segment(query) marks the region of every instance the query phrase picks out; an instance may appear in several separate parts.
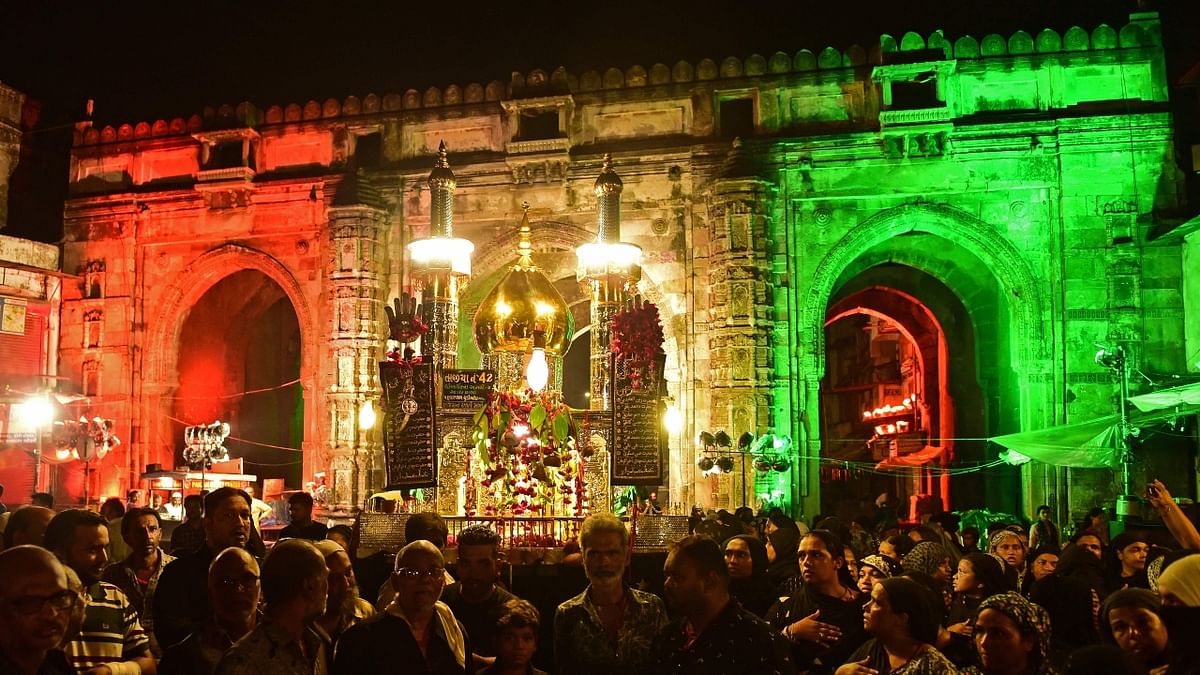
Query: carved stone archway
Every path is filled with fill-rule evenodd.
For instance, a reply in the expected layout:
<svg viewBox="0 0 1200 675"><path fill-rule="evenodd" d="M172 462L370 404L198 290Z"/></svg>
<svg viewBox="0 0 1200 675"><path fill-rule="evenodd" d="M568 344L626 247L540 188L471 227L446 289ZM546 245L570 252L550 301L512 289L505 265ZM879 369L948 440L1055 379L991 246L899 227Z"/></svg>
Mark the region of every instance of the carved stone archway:
<svg viewBox="0 0 1200 675"><path fill-rule="evenodd" d="M160 433L147 433L141 444L143 462L171 463L173 449L168 432L170 422L162 415L163 407L179 385L178 372L181 336L185 320L194 305L219 282L232 274L243 271L258 271L278 285L293 307L299 328L301 351L300 378L304 393L304 476L312 476L314 459L312 450L321 437L317 431L319 406L317 336L312 303L291 271L277 259L263 252L244 246L229 244L208 251L189 263L158 297L157 306L147 326L145 374L136 408L144 428L157 428Z"/></svg>
<svg viewBox="0 0 1200 675"><path fill-rule="evenodd" d="M924 232L945 239L948 245L960 247L978 258L1006 292L1009 311L1015 330L1014 364L1023 369L1045 359L1048 352L1042 316L1047 302L1025 257L997 229L967 213L945 205L907 204L880 212L854 228L838 241L815 269L803 300L799 328L806 337L805 357L808 373L818 379L824 374L824 320L829 300L843 271L862 255L888 239L910 233Z"/></svg>

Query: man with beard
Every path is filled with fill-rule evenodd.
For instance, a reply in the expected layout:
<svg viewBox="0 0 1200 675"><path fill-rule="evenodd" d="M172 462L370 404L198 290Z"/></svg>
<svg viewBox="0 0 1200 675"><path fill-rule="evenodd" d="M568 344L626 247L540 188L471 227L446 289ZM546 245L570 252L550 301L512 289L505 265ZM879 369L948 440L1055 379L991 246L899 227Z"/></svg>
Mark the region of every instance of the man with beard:
<svg viewBox="0 0 1200 675"><path fill-rule="evenodd" d="M382 612L348 629L342 636L338 645L332 671L336 675L355 675L380 671L381 664L403 664L404 672L433 673L440 675L463 675L474 672L470 661L472 650L468 635L446 604L438 602L445 580L445 563L441 551L429 541L417 540L408 544L397 554L392 582L395 588L395 597Z"/></svg>
<svg viewBox="0 0 1200 675"><path fill-rule="evenodd" d="M623 579L628 559L628 534L623 523L611 515L597 514L588 517L582 525L579 538L585 572L590 583L584 592L564 602L557 609L554 624L555 672L585 675L640 671L650 657L651 640L667 622L665 607L657 596L628 588Z"/></svg>
<svg viewBox="0 0 1200 675"><path fill-rule="evenodd" d="M499 538L495 531L485 525L477 525L465 529L458 534L457 562L458 582L448 585L443 592L440 600L449 606L458 620L462 622L471 638L475 650L473 667L480 668L490 666L495 660L496 652L493 644L498 631L497 621L506 602L516 597L496 584L499 564Z"/></svg>
<svg viewBox="0 0 1200 675"><path fill-rule="evenodd" d="M232 647L221 660L215 672L219 675L244 675L250 673L289 675L323 675L328 672L325 640L310 626L313 621L324 614L326 607L328 570L321 554L309 541L293 539L277 543L263 561L261 584L265 608L264 617L257 627ZM247 522L249 518L249 503L247 499Z"/></svg>
<svg viewBox="0 0 1200 675"><path fill-rule="evenodd" d="M159 665L159 675L213 675L222 656L239 640L257 627L260 592L259 564L244 548L230 547L218 554L209 569L207 588L213 612L205 626L179 643L167 648Z"/></svg>
<svg viewBox="0 0 1200 675"><path fill-rule="evenodd" d="M160 515L154 508L144 507L128 511L122 519L121 528L122 535L131 552L125 560L109 564L102 576L102 580L114 585L122 590L139 613L142 626L150 638L150 649L156 658L161 657L162 651L153 634L153 600L160 576L165 566L176 559L160 549L162 531Z"/></svg>
<svg viewBox="0 0 1200 675"><path fill-rule="evenodd" d="M721 675L729 673L752 673L764 675L787 675L795 672L787 642L767 624L742 608L729 594L729 574L720 545L706 537L692 534L671 546L665 565L665 589L672 604L682 615L661 631L654 641L649 662L641 673L688 673L696 675Z"/></svg>
<svg viewBox="0 0 1200 675"><path fill-rule="evenodd" d="M155 672L155 662L149 650L149 640L138 619L137 609L119 588L100 580L107 561L108 533L106 520L97 513L82 509L70 509L57 514L47 528L44 539L45 547L76 572L85 588L87 603L84 619L79 635L67 643L64 650L73 666L85 673L121 675L132 675L139 672L151 675Z"/></svg>
<svg viewBox="0 0 1200 675"><path fill-rule="evenodd" d="M69 590L64 566L46 550L30 545L20 545L0 553L0 596L0 672L26 675L72 675L77 672L57 648L67 631L70 612L78 602L77 594Z"/></svg>
<svg viewBox="0 0 1200 675"><path fill-rule="evenodd" d="M250 537L250 497L242 490L230 487L220 487L205 496L203 522L205 541L200 548L175 560L162 571L154 598L153 607L156 639L160 645L169 646L177 643L204 625L211 613L207 588L208 570L217 553L231 546L245 548Z"/></svg>
<svg viewBox="0 0 1200 675"><path fill-rule="evenodd" d="M330 644L336 646L339 638L346 629L375 614L374 607L359 596L359 591L349 556L341 546L329 539L313 543L323 557L328 568L328 594L325 613L314 622L316 627Z"/></svg>

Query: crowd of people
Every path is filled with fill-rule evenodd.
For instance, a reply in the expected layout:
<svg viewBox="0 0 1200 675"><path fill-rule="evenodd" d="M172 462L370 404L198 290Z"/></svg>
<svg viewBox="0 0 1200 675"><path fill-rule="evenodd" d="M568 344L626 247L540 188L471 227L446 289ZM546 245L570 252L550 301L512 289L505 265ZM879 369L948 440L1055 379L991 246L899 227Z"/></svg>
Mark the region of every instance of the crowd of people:
<svg viewBox="0 0 1200 675"><path fill-rule="evenodd" d="M163 549L162 513L153 506L124 505L121 516L82 509L55 511L47 496L7 514L0 568L0 674L252 674L345 675L375 672L537 674L536 661L564 674L916 674L1043 675L1049 673L1200 673L1200 644L1193 639L1200 617L1200 534L1157 480L1146 493L1177 545L1169 549L1130 529L1111 538L1100 513L1067 539L1041 508L1032 527L996 522L983 534L936 516L904 533L897 524L824 518L809 527L778 512L698 519L691 534L669 546L660 594L631 583L629 533L621 519L600 513L583 520L577 544L587 588L551 607L552 618L501 584L501 538L488 525L474 525L457 533L452 576L447 566L447 524L435 514L414 514L405 522L405 545L393 556L356 550L353 529L314 522L312 497L300 492L290 497L291 525L268 551L256 534L253 496L228 486L180 503L187 520L175 530L170 553ZM113 535L121 537L123 556L111 556Z"/></svg>

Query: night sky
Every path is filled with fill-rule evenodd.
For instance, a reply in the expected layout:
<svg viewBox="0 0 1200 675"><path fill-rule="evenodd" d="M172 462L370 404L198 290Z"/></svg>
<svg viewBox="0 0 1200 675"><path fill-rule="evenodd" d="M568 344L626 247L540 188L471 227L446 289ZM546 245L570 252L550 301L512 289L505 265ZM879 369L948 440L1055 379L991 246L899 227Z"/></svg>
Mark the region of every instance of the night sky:
<svg viewBox="0 0 1200 675"><path fill-rule="evenodd" d="M133 0L83 3L61 0L0 1L0 79L42 104L34 135L13 179L8 234L54 242L61 234L61 207L65 194L71 123L83 118L86 99L95 99L94 119L99 125L192 115L206 106L248 100L260 106L403 90L508 79L511 72L565 65L571 72L686 60L771 53L875 43L882 32L898 37L910 29L925 35L940 27L949 38L1023 29L1034 35L1045 26L1062 32L1076 23L1090 30L1103 21L1119 28L1138 4L1130 0L1005 0L950 2L944 0L828 2L797 0L764 2L651 0L608 2L472 2L400 0L369 2L295 2L206 0L188 3ZM1200 41L1193 36L1200 23L1200 1L1166 0L1155 5L1162 12L1169 70L1175 80L1200 59Z"/></svg>

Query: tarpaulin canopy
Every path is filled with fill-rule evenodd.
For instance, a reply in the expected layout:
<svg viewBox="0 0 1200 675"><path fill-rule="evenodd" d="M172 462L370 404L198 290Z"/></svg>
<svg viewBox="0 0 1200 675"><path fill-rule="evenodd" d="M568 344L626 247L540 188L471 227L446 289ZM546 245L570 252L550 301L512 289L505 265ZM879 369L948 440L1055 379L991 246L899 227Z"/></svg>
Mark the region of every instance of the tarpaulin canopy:
<svg viewBox="0 0 1200 675"><path fill-rule="evenodd" d="M994 437L988 440L1009 450L1000 456L1011 464L1022 464L1032 459L1052 465L1081 468L1120 468L1123 452L1121 439L1119 415L1111 415L1084 422ZM1188 406L1182 409L1162 410L1151 413L1134 413L1129 420L1131 427L1138 428L1165 422L1184 414L1195 414L1197 406Z"/></svg>
<svg viewBox="0 0 1200 675"><path fill-rule="evenodd" d="M1128 400L1142 412L1151 412L1181 406L1200 406L1200 382L1166 389L1131 397Z"/></svg>

